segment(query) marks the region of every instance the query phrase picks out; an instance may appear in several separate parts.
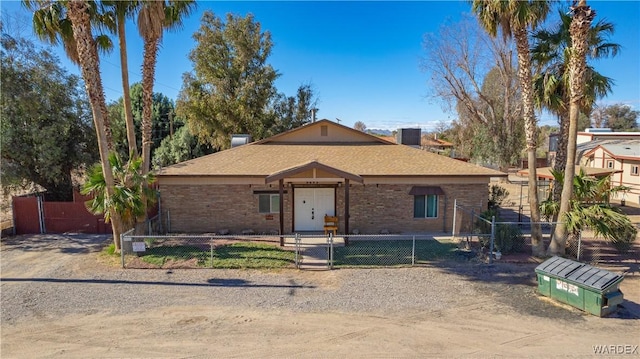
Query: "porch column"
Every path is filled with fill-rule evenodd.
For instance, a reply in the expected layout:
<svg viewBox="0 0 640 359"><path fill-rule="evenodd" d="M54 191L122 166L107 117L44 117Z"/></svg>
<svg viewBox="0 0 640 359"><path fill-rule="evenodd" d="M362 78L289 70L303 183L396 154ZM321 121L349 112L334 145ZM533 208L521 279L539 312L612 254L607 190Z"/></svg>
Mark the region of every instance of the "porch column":
<svg viewBox="0 0 640 359"><path fill-rule="evenodd" d="M345 226L344 224L345 232L345 238L344 236L345 245L348 245L349 223L349 215L350 217L349 210L350 205L349 196L349 191L350 183L349 179L345 179L345 203L344 216Z"/></svg>
<svg viewBox="0 0 640 359"><path fill-rule="evenodd" d="M284 236L283 238L284 230L284 179L280 179L279 182L279 222L280 242L280 246L284 246Z"/></svg>

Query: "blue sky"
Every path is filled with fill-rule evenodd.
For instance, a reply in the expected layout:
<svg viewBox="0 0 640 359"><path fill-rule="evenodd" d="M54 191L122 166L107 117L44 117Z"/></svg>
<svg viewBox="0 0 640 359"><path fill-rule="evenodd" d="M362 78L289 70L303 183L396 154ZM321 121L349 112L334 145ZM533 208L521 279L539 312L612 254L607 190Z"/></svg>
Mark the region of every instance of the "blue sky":
<svg viewBox="0 0 640 359"><path fill-rule="evenodd" d="M210 2L199 2L196 12L188 19L182 31L166 34L158 57L155 91L160 92L175 100L182 85L182 74L193 69L187 55L194 45L191 35L198 29L202 13L209 9L222 18L228 11L241 15L252 13L263 29L271 32L274 45L269 62L281 75L275 84L279 91L292 96L300 84L311 82L319 98L318 118L339 119L350 127L357 121L362 121L370 128L396 129L400 127L419 127L430 129L441 120L449 121L455 118L455 114L444 113L437 99L428 98L428 75L420 70L419 63L424 54L422 47L422 38L425 33L435 33L444 22L458 20L462 14L469 11L469 3L463 1L383 2ZM600 102L607 104L622 102L631 105L635 110L640 110L640 1L588 1L597 13L596 21L603 18L616 24L616 33L611 40L622 45L624 49L616 58L601 60L592 64L603 74L614 79L613 93ZM108 102L122 95L118 53L114 53L102 59L101 68ZM132 21L127 26L130 79L132 83L141 79L142 43ZM22 21L29 21L29 14L16 2L2 1L2 12ZM67 61L61 49L57 49L62 63L71 72L78 73L77 69ZM542 124L554 124L555 120L547 115L539 115Z"/></svg>

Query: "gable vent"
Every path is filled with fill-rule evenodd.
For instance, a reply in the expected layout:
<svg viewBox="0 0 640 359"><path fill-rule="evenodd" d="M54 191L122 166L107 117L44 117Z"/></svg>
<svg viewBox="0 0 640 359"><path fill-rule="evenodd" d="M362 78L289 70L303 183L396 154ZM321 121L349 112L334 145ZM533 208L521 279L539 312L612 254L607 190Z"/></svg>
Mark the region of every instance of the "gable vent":
<svg viewBox="0 0 640 359"><path fill-rule="evenodd" d="M326 125L322 125L320 128L321 136L328 136L328 126Z"/></svg>

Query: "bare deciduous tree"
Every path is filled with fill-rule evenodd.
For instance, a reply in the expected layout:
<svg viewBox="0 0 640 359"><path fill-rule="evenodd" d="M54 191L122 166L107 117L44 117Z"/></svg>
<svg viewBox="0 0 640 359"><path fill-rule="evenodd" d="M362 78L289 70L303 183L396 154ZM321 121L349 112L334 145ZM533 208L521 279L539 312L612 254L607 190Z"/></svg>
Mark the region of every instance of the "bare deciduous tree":
<svg viewBox="0 0 640 359"><path fill-rule="evenodd" d="M475 154L474 158L488 160L505 169L519 157L524 143L523 138L522 109L515 65L515 51L512 43L501 37L493 38L489 36L482 30L474 19L467 17L460 22L443 26L438 33L425 35L423 45L426 55L421 64L422 70L430 74L431 96L440 100L448 111L455 111L459 117L454 127L465 127L472 131L458 131L459 134L472 133L483 134L484 140L474 147ZM457 145L469 144L474 139L470 138L457 138ZM470 152L464 155L474 155Z"/></svg>

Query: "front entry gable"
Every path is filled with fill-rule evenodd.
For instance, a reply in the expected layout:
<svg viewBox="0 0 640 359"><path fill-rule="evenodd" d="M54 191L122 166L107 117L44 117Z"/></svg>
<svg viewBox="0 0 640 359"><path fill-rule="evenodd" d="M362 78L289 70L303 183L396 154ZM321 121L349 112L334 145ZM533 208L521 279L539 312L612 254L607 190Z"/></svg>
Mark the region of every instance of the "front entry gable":
<svg viewBox="0 0 640 359"><path fill-rule="evenodd" d="M362 177L356 174L351 173L314 161L310 161L310 162L275 172L265 178L265 184L276 182L285 178L298 177L303 177L311 179L316 178L324 178L324 174L328 174L337 178L341 178L351 180L358 183L363 183Z"/></svg>

